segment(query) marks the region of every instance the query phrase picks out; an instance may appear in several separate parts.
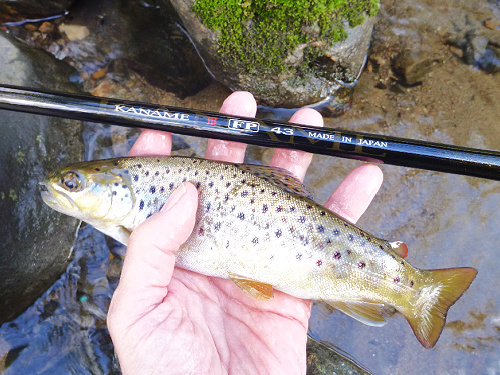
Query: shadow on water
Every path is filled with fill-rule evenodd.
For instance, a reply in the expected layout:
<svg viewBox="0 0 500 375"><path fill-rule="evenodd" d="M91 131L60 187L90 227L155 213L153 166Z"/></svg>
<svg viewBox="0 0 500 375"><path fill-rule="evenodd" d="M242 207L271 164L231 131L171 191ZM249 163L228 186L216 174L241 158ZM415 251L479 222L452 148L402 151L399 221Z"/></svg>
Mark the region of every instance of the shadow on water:
<svg viewBox="0 0 500 375"><path fill-rule="evenodd" d="M5 367L5 374L108 374L119 373L118 366L114 360L113 347L106 326L106 316L112 293L119 279L110 275L108 270L116 260L108 245L104 236L89 226L84 226L80 231L74 249L74 258L64 275L39 300L17 319L2 326L0 333L0 345L9 348L0 360L0 368ZM112 244L111 249L121 251Z"/></svg>

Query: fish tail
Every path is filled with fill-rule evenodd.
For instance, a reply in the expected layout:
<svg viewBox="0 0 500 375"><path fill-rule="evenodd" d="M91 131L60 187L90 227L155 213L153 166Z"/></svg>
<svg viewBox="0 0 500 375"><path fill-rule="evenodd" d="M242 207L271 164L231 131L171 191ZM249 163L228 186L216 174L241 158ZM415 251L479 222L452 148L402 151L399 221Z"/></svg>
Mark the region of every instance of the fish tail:
<svg viewBox="0 0 500 375"><path fill-rule="evenodd" d="M449 269L440 269L424 271L427 275L424 280L424 284L419 289L419 294L413 302L409 311L403 312L413 331L420 343L427 348L432 348L438 339L444 326L447 313L449 308L456 302L469 286L475 278L477 271L473 268L453 268Z"/></svg>

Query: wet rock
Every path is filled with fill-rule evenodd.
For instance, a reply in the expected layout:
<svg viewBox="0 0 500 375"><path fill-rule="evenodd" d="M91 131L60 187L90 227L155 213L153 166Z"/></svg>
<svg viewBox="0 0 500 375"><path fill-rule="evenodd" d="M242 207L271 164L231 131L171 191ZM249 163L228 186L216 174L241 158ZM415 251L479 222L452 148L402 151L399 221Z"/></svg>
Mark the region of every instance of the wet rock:
<svg viewBox="0 0 500 375"><path fill-rule="evenodd" d="M283 2L278 5L267 4L261 9L249 2L235 5L228 3L223 10L213 7L210 2L171 0L173 5L201 55L215 77L233 90L250 90L260 103L273 107L298 107L324 100L342 86L341 82L350 83L355 82L364 63L374 19L366 17L366 12L373 16L378 7L361 1L358 9L328 10L308 20L304 19L304 14L310 15L314 13L309 8L299 15L293 12L298 4ZM228 18L220 17L220 14L231 14Z"/></svg>
<svg viewBox="0 0 500 375"><path fill-rule="evenodd" d="M61 14L65 12L70 7L74 0L0 0L0 23L11 22L19 22L28 19L35 19L44 18Z"/></svg>
<svg viewBox="0 0 500 375"><path fill-rule="evenodd" d="M79 122L0 110L0 127L2 135L0 139L0 220L0 239L0 324L15 317L34 302L61 274L67 268L78 221L56 213L42 202L37 184L48 171L62 164L80 159L83 152L83 147L80 141L81 124ZM75 87L69 84L69 77L74 71L68 67L56 61L49 55L41 51L29 50L0 33L0 64L2 68L0 72L0 82L7 84L25 85L33 87L42 87L75 92Z"/></svg>
<svg viewBox="0 0 500 375"><path fill-rule="evenodd" d="M406 50L397 55L394 62L394 69L401 77L405 85L412 86L421 83L426 75L431 71L433 61L430 57L429 54L423 51Z"/></svg>
<svg viewBox="0 0 500 375"><path fill-rule="evenodd" d="M110 85L119 84L132 79L135 72L141 75L148 83L167 91L174 92L182 98L196 93L213 81L193 46L173 15L174 11L159 5L159 0L117 2L110 0L87 0L75 4L68 15L52 21L52 28L34 22L35 30L25 27L29 25L9 27L9 31L17 38L30 45L47 50L58 59L66 61L78 71L78 79L82 81L86 91L92 92L103 83Z"/></svg>
<svg viewBox="0 0 500 375"><path fill-rule="evenodd" d="M307 347L307 375L372 375L367 371L346 356L326 345L308 336Z"/></svg>

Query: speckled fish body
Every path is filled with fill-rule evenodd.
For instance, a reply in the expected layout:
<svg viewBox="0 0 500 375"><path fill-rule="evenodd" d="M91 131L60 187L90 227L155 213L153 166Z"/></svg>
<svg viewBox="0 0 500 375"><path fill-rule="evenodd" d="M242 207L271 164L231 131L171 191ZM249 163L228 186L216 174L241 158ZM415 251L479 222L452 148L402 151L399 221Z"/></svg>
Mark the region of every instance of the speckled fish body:
<svg viewBox="0 0 500 375"><path fill-rule="evenodd" d="M474 279L476 272L473 268L458 268L439 270L422 270L414 267L399 256L390 243L367 233L342 219L307 197L308 193L300 182L280 169L253 165L235 164L192 158L170 157L166 158L122 158L80 163L63 168L49 175L43 185L42 198L54 209L86 221L101 231L126 244L131 231L153 214L159 210L177 186L186 181L193 183L199 191L199 205L194 231L176 255L176 266L207 275L232 279L240 288L255 298L265 299L272 298L272 288L300 298L323 300L365 323L375 325L383 324L382 308L388 304L405 315L420 342L427 347L433 347L440 334L448 308L456 301Z"/></svg>

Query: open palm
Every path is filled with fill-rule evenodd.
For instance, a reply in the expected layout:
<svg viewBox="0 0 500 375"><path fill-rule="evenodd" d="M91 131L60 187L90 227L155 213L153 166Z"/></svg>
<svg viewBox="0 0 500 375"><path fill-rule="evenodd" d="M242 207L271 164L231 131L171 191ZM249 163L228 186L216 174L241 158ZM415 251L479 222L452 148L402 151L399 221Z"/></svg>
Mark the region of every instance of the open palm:
<svg viewBox="0 0 500 375"><path fill-rule="evenodd" d="M197 204L197 189L191 184L185 183L174 192L160 212L154 215L136 229L131 236L119 285L113 297L108 316L108 326L124 374L224 374L305 374L307 329L312 301L299 299L277 291L272 301L257 301L244 294L231 280L209 277L174 267L175 259L174 253L188 237L193 229ZM352 171L331 196L325 206L354 223L363 213L381 184L382 176L377 166L363 165ZM154 131L144 131L129 154L134 156L169 155L171 148L170 134ZM302 180L311 161L311 155L301 151L277 150L270 164L288 170ZM233 142L209 140L206 157L212 159L242 163L246 145ZM249 93L236 92L226 99L221 111L228 114L253 117L256 110L255 101ZM312 109L301 109L292 117L291 122L317 126L322 126L322 117Z"/></svg>

